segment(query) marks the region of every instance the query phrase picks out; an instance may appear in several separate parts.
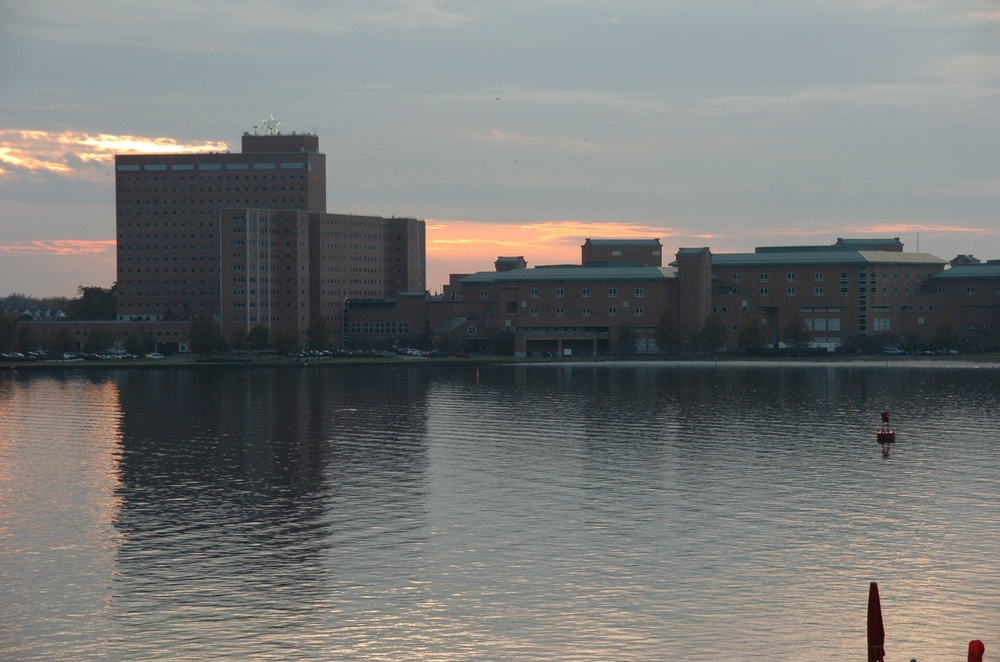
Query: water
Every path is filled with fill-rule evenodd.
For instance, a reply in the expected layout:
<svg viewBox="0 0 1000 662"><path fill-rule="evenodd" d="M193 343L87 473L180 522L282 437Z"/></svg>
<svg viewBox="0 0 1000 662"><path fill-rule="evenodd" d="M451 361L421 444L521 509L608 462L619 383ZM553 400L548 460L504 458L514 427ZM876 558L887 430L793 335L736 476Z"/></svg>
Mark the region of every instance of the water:
<svg viewBox="0 0 1000 662"><path fill-rule="evenodd" d="M1000 371L988 366L943 367L665 364L434 367L421 365L260 370L200 369L19 374L0 377L0 659L559 660L750 660L863 659L868 581L880 582L889 660L963 660L969 639L985 640L989 656L1000 644L1000 445L997 438ZM899 441L885 458L873 437L884 405L890 404Z"/></svg>

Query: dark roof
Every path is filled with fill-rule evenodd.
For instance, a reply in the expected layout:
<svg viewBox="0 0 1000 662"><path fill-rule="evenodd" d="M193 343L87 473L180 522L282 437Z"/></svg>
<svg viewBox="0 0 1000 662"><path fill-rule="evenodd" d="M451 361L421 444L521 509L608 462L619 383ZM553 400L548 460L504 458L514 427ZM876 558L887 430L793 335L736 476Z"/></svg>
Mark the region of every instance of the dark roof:
<svg viewBox="0 0 1000 662"><path fill-rule="evenodd" d="M461 282L467 284L500 282L557 281L641 280L656 280L676 277L676 269L660 267L600 267L563 266L555 267L517 269L503 272L489 271L475 273L463 278Z"/></svg>
<svg viewBox="0 0 1000 662"><path fill-rule="evenodd" d="M819 251L806 250L797 252L765 252L730 254L713 254L712 261L713 266L762 266L838 264L863 266L871 264L915 264L933 266L946 266L947 261L927 253L905 253L889 251Z"/></svg>
<svg viewBox="0 0 1000 662"><path fill-rule="evenodd" d="M783 246L771 246L755 247L755 253L788 253L811 252L833 252L887 250L886 247L890 247L896 252L902 252L902 244L898 238L872 238L850 239L838 238L837 243L830 245Z"/></svg>
<svg viewBox="0 0 1000 662"><path fill-rule="evenodd" d="M640 246L659 247L661 244L659 239L592 239L588 238L585 242L592 245L605 246Z"/></svg>

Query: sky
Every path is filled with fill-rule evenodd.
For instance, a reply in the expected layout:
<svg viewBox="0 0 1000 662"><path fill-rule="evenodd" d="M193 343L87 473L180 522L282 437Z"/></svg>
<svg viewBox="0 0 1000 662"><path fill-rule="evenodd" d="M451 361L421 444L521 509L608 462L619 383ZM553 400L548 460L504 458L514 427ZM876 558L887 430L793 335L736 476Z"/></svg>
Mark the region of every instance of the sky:
<svg viewBox="0 0 1000 662"><path fill-rule="evenodd" d="M530 266L578 262L585 238L660 238L667 262L679 248L709 246L713 252L748 252L762 245L830 244L840 237L899 237L907 249L950 259L959 254L1000 259L1000 4L991 0L270 0L128 0L0 0L0 295L74 296L79 285L109 287L115 278L114 153L240 150L240 136L272 114L282 131L316 133L327 158L329 212L418 217L427 221L428 289L438 293L450 274L490 270L497 256L523 255Z"/></svg>

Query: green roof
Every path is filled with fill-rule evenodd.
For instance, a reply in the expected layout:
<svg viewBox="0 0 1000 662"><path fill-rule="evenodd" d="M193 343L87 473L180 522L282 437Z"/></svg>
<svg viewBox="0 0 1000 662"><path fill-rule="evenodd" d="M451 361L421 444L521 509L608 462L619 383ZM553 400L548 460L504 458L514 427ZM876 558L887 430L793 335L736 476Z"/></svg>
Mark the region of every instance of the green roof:
<svg viewBox="0 0 1000 662"><path fill-rule="evenodd" d="M817 251L807 250L799 252L778 252L723 254L713 254L712 261L713 266L728 267L734 266L831 265L852 265L860 267L877 264L916 264L928 266L946 266L947 261L927 253L907 253L887 251Z"/></svg>
<svg viewBox="0 0 1000 662"><path fill-rule="evenodd" d="M604 267L561 266L553 267L517 269L501 272L491 271L474 273L460 280L465 284L507 282L576 281L625 280L656 280L676 277L676 270L672 268L654 267Z"/></svg>
<svg viewBox="0 0 1000 662"><path fill-rule="evenodd" d="M1000 278L1000 264L988 264L982 264L962 265L952 267L932 276L934 279L949 278Z"/></svg>

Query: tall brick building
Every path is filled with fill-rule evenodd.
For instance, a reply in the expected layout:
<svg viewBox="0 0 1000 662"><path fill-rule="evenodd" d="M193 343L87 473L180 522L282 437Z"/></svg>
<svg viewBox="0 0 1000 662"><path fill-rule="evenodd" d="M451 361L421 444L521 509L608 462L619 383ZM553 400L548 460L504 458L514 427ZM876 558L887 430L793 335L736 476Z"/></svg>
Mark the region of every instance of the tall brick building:
<svg viewBox="0 0 1000 662"><path fill-rule="evenodd" d="M302 334L312 319L324 315L339 334L344 300L350 297L383 297L425 289L425 226L423 220L326 213L326 159L314 134L278 134L273 125L263 134L243 134L241 153L169 154L124 154L116 156L116 196L118 315L119 321L157 321L209 317L221 323L225 335L238 327L290 325Z"/></svg>

